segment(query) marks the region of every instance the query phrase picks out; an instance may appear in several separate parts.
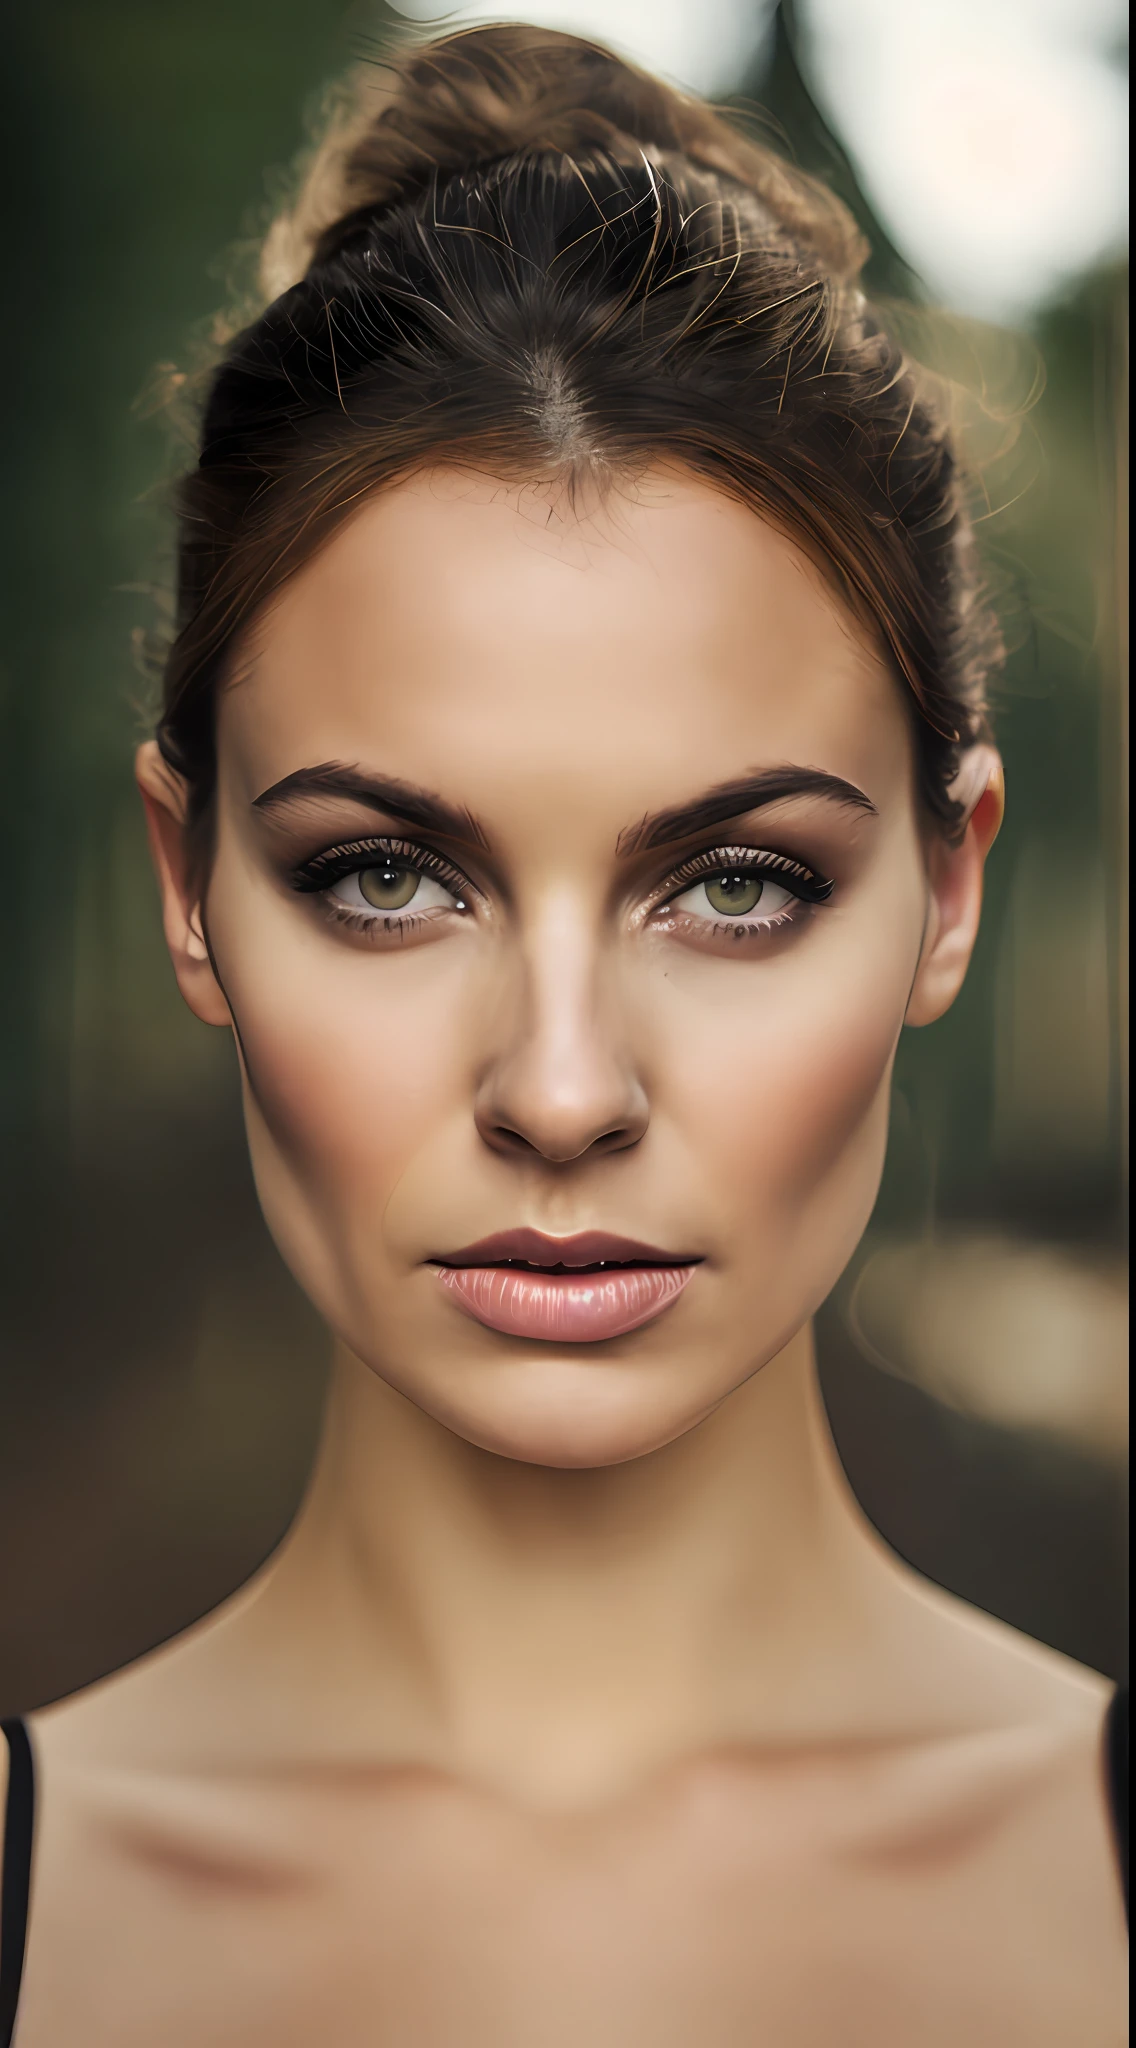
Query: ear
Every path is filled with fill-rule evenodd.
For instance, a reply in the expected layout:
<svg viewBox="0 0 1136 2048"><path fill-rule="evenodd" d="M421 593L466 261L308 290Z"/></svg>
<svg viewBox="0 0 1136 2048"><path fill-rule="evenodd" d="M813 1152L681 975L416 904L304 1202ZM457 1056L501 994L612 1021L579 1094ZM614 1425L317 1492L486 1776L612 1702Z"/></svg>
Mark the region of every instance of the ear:
<svg viewBox="0 0 1136 2048"><path fill-rule="evenodd" d="M976 939L981 909L985 859L1000 827L1004 811L1004 785L1001 758L993 747L981 745L968 749L949 793L964 805L966 816L962 837L951 840L937 834L927 845L930 892L924 941L905 1017L906 1024L920 1026L936 1021L949 1008L962 986Z"/></svg>
<svg viewBox="0 0 1136 2048"><path fill-rule="evenodd" d="M205 1023L226 1026L232 1023L228 1005L213 970L204 933L200 893L192 880L186 826L188 793L184 780L167 764L153 740L140 745L135 758L135 776L145 810L150 849L162 900L164 932L181 994L194 1014Z"/></svg>

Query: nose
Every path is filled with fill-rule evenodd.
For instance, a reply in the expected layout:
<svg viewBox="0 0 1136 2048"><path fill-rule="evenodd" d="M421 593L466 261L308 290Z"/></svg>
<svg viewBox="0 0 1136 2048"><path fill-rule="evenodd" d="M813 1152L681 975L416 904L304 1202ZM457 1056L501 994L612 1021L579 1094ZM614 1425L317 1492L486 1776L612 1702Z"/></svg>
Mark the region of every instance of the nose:
<svg viewBox="0 0 1136 2048"><path fill-rule="evenodd" d="M635 1145L647 1130L648 1098L631 1053L617 992L583 912L571 904L550 905L519 949L515 975L495 1027L498 1038L475 1091L475 1120L482 1139L496 1151L566 1164L592 1151L619 1151Z"/></svg>

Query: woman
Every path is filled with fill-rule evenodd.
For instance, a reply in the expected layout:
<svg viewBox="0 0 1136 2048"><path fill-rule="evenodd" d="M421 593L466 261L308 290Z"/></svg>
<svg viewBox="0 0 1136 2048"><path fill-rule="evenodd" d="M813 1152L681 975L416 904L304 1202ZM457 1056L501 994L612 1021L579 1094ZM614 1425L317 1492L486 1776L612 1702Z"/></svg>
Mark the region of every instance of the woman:
<svg viewBox="0 0 1136 2048"><path fill-rule="evenodd" d="M809 1323L863 1233L878 1188L897 1035L943 1014L964 978L1003 797L982 699L992 657L949 440L854 283L863 250L834 200L701 107L575 39L505 27L450 37L399 61L392 85L363 80L265 253L270 305L231 345L215 376L181 510L180 609L158 734L137 761L176 977L195 1015L234 1034L256 1182L270 1230L336 1342L326 1429L307 1499L280 1552L221 1611L123 1673L12 1728L3 1970L18 2048L494 2044L871 2044L871 2048L1120 2042L1124 1915L1109 1814L1104 1682L922 1583L885 1551L847 1491L818 1401Z"/></svg>

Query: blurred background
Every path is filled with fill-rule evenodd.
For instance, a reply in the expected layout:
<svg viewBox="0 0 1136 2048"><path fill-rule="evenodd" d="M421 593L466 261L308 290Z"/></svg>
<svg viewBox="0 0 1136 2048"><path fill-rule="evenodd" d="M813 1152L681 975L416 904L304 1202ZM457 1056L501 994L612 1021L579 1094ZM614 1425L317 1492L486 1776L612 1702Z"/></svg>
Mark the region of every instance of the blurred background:
<svg viewBox="0 0 1136 2048"><path fill-rule="evenodd" d="M7 489L0 503L3 931L0 1469L0 1711L36 1706L141 1653L233 1590L278 1540L300 1497L318 1423L325 1341L266 1238L250 1188L230 1046L181 1007L164 951L129 764L146 705L130 649L165 567L165 486L181 454L146 400L157 366L191 361L225 292L230 251L257 234L329 76L413 22L474 19L424 0L347 10L330 0L42 0L7 13L3 86ZM823 1382L838 1444L864 1508L899 1551L934 1579L1112 1676L1124 1673L1126 955L1126 536L1125 11L1109 0L600 0L539 4L509 14L581 29L740 109L803 165L826 175L865 223L874 250L868 281L940 370L957 378L987 497L982 530L1012 649L995 707L1011 792L975 965L953 1014L902 1043L886 1182L868 1239L819 1324Z"/></svg>

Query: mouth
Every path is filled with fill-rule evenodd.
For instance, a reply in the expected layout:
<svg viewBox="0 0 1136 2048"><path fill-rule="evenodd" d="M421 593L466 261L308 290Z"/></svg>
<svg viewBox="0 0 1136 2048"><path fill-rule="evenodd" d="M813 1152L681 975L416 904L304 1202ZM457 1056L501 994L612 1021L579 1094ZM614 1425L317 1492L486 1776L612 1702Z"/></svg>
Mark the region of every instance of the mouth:
<svg viewBox="0 0 1136 2048"><path fill-rule="evenodd" d="M590 1231L559 1239L523 1227L491 1236L431 1262L454 1305L482 1324L503 1334L542 1342L575 1344L610 1340L649 1323L674 1304L691 1280L701 1258L668 1252L656 1246L609 1233Z"/></svg>

